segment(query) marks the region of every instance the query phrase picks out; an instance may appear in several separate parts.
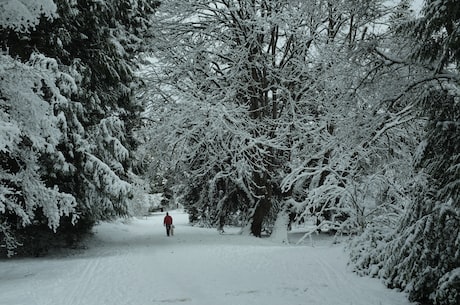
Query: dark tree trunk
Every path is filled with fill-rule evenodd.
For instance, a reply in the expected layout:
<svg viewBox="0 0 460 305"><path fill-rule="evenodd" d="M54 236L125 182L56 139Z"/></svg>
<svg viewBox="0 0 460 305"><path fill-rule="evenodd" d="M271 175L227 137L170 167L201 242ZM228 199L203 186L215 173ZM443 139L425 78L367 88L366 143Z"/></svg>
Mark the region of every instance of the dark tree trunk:
<svg viewBox="0 0 460 305"><path fill-rule="evenodd" d="M271 208L272 202L272 189L270 181L267 174L257 174L256 172L254 179L259 187L258 192L259 199L260 198L256 207L252 218L251 231L252 234L257 237L261 237L262 229L263 229L262 225Z"/></svg>
<svg viewBox="0 0 460 305"><path fill-rule="evenodd" d="M251 232L254 236L259 237L261 237L262 229L262 225L265 218L269 212L271 207L271 199L266 197L260 199L259 203L254 213L251 228Z"/></svg>

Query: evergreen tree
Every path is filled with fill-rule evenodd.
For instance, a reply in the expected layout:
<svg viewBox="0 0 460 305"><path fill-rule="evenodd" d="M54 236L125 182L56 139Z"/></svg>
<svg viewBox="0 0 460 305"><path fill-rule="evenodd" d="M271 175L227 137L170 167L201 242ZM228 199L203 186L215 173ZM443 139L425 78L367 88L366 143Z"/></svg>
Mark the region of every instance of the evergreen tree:
<svg viewBox="0 0 460 305"><path fill-rule="evenodd" d="M392 255L388 255L384 261L385 276L391 286L401 287L407 290L411 299L424 302L432 302L436 304L460 304L460 254L458 250L460 242L460 121L460 82L458 82L460 62L460 3L456 1L426 1L422 18L414 22L413 27L415 35L420 41L413 53L413 58L429 67L433 78L438 80L440 86L435 86L427 92L421 102L421 106L428 119L426 140L421 143L420 156L416 163L421 175L426 175L426 184L420 185L422 191L418 193L406 215L402 220L394 239L390 242L388 251L394 251Z"/></svg>
<svg viewBox="0 0 460 305"><path fill-rule="evenodd" d="M424 101L425 111L430 117L427 127L427 139L421 144L422 150L421 157L417 164L421 174L426 176L416 189L418 193L414 198L391 241L388 245L383 258L383 270L382 274L389 286L402 288L409 292L410 299L414 301L429 302L436 304L458 304L460 300L460 255L458 248L460 241L460 219L459 192L460 176L458 168L460 157L460 135L459 128L460 106L455 97L444 91L435 90L428 95Z"/></svg>
<svg viewBox="0 0 460 305"><path fill-rule="evenodd" d="M52 148L59 153L54 154L50 148L37 156L40 178L46 186L53 187L73 198L73 218L58 217L56 226L49 226L57 232L48 231L45 224L49 213L44 210L43 217L36 213L32 215L30 224L8 218L4 223L16 236L25 245L24 249L32 245L40 248L37 238L48 244L64 239L71 243L83 232L89 230L96 221L128 214L129 202L132 192L131 185L132 151L137 147L132 132L137 124L142 107L135 100L133 94L136 84L134 75L135 53L142 50L141 44L150 24L149 17L157 3L153 1L57 1L43 1L42 10L29 3L32 9L25 11L24 15L36 9L33 23L25 26L13 25L7 20L2 20L1 31L4 52L16 57L18 61L29 62L55 74L54 83L43 82L37 89L37 95L50 106L50 114L61 135ZM3 162L2 167L8 174L17 174L9 161L8 168ZM15 97L7 97L5 105L16 102ZM53 60L36 60L44 56ZM17 200L15 195L10 195L11 200ZM51 11L42 11L49 6ZM27 138L28 131L22 130ZM13 88L15 83L9 83Z"/></svg>
<svg viewBox="0 0 460 305"><path fill-rule="evenodd" d="M368 247L356 246L352 254L357 267L364 267L365 272L383 277L389 286L403 289L408 292L410 300L431 304L440 304L451 305L460 303L460 252L458 251L460 242L460 200L459 196L460 184L460 133L459 129L460 107L459 72L460 26L460 2L448 1L426 1L422 12L424 16L404 24L399 31L411 45L409 56L400 60L396 58L397 51L385 58L394 64L410 67L413 76L414 71L422 71L422 78L413 79L408 87L419 100L418 106L422 115L427 119L425 140L421 141L414 162L418 174L413 181L409 204L402 218L388 226L389 230L371 228L361 239L368 238Z"/></svg>
<svg viewBox="0 0 460 305"><path fill-rule="evenodd" d="M69 175L72 171L72 167L58 147L64 136L59 126L64 122L62 117L53 115L53 103L68 104L68 100L55 83L69 81L68 85L72 86L72 79L66 75L58 71L56 61L39 54L32 54L30 61L23 64L6 55L1 55L0 60L0 116L1 120L0 153L1 158L0 181L0 231L2 235L2 247L6 247L6 254L11 255L16 245L25 242L18 231L22 227L34 225L38 222L52 230L56 231L60 225L61 218L67 216L70 223L75 223L77 218L76 209L76 199L72 194L66 193L62 186L48 183L49 168L42 165L46 162L50 162L49 166L53 168L53 175ZM44 97L55 100L51 105Z"/></svg>

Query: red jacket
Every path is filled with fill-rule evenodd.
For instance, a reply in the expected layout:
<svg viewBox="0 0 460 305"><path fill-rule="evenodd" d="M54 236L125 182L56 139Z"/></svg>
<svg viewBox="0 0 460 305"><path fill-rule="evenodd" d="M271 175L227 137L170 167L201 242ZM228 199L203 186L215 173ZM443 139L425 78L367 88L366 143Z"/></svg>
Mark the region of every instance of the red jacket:
<svg viewBox="0 0 460 305"><path fill-rule="evenodd" d="M168 215L164 217L164 224L167 225L171 225L173 221L172 217L169 215Z"/></svg>

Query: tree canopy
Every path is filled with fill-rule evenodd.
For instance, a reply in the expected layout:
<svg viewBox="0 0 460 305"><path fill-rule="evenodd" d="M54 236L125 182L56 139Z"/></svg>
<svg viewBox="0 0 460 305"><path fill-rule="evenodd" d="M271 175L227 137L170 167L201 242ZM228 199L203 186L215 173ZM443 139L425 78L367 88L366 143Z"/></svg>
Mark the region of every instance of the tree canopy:
<svg viewBox="0 0 460 305"><path fill-rule="evenodd" d="M370 29L389 19L382 2L334 3L306 1L195 1L162 6L157 22L160 33L151 70L146 74L152 82L148 96L155 112L154 143L162 142L160 152L167 152L178 181L190 178L193 182L184 182L195 211L215 223L227 212L242 212L253 235L260 235L265 222L270 226L278 212L315 215L330 221L335 216L342 216L364 227L367 222L361 218L375 210L378 192L400 193L392 180L401 167L395 164L391 171L386 165L400 159L408 166L407 152L416 144L411 140L418 132L407 124L414 116L410 102L402 102L392 109L383 102L396 97L392 91L399 92L399 84L388 76L390 69L384 61L373 58L377 43L385 43L385 35ZM380 190L367 191L370 176L381 184ZM388 90L374 91L381 85L387 86ZM364 207L363 202L372 202L373 208ZM397 144L397 138L404 138L403 145ZM164 119L157 109L164 111ZM401 79L408 77L401 72Z"/></svg>

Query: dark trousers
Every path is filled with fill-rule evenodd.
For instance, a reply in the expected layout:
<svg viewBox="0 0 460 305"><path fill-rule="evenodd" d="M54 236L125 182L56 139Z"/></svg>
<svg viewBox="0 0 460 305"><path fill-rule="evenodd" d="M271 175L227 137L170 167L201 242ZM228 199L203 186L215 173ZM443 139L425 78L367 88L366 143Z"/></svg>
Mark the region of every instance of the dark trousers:
<svg viewBox="0 0 460 305"><path fill-rule="evenodd" d="M167 236L170 236L171 226L170 224L169 224L164 225L166 226L166 232Z"/></svg>

